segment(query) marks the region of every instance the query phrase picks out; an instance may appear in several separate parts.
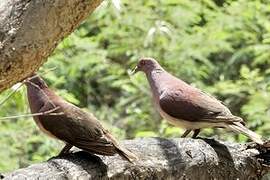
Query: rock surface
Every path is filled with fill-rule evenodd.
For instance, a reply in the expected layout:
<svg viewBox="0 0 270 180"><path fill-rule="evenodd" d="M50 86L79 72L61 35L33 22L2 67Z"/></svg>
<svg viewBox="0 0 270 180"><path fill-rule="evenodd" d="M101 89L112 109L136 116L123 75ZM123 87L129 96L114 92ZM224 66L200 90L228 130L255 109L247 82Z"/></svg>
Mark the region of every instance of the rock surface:
<svg viewBox="0 0 270 180"><path fill-rule="evenodd" d="M85 152L79 151L60 157L55 157L43 163L32 165L26 168L17 170L13 172L5 174L5 179L61 179L115 179L119 180L134 179L167 179L174 180L178 179L201 180L216 179L220 180L237 179L241 180L254 179L261 179L262 176L267 173L269 169L263 164L269 160L269 152L256 149L256 147L249 147L245 144L230 143L218 141L211 139L192 139L188 138L178 139L144 138L143 139L127 140L122 142L125 146L139 156L139 160L133 164L123 160L117 155L109 157L91 155Z"/></svg>

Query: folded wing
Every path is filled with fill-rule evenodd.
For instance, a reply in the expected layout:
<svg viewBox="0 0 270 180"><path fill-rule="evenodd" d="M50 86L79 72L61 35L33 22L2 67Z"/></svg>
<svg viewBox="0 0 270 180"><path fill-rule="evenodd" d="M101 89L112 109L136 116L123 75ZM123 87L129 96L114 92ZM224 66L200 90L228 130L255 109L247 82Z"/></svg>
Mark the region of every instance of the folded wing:
<svg viewBox="0 0 270 180"><path fill-rule="evenodd" d="M242 119L238 117L232 115L228 108L223 105L216 99L196 89L191 89L188 91L182 91L181 88L173 91L167 90L169 91L164 91L160 97L159 102L161 109L169 115L175 118L194 122L199 121L203 121L211 123L218 123L223 122L227 123L232 122L242 122Z"/></svg>
<svg viewBox="0 0 270 180"><path fill-rule="evenodd" d="M116 153L116 149L113 141L107 136L107 132L93 115L85 112L81 110L75 106L66 103L64 106L62 105L59 110L58 110L53 113L58 113L62 112L64 114L56 115L44 115L38 117L45 129L46 129L58 138L66 142L86 151L93 153L105 155L112 155ZM45 112L55 107L52 104L48 103L41 108L40 112ZM61 129L58 128L61 127Z"/></svg>

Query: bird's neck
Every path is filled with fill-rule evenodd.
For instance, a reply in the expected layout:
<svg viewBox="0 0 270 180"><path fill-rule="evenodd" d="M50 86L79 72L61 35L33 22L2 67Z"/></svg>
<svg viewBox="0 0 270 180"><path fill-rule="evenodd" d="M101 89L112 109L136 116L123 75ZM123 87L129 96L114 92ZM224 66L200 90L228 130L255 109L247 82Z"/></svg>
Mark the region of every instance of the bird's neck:
<svg viewBox="0 0 270 180"><path fill-rule="evenodd" d="M30 108L32 113L37 113L42 108L45 103L49 101L49 96L47 95L51 92L50 91L47 87L41 88L40 88L37 86L31 85L33 84L28 84L27 87L27 95Z"/></svg>
<svg viewBox="0 0 270 180"><path fill-rule="evenodd" d="M162 76L163 78L164 73L166 73L166 71L162 69L157 69L150 71L146 73L147 78L153 93L154 97L159 97L162 93L164 90L163 81Z"/></svg>

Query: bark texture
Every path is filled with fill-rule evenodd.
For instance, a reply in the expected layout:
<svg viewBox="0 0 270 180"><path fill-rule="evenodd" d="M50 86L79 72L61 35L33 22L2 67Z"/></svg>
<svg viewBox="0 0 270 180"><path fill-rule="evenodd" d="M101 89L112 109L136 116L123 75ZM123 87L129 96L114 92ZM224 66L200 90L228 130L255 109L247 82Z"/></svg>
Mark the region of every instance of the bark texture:
<svg viewBox="0 0 270 180"><path fill-rule="evenodd" d="M139 156L140 159L134 164L125 161L117 155L110 157L99 156L91 155L85 152L79 151L65 156L52 158L46 162L35 164L23 169L20 169L5 175L5 179L71 179L113 179L117 180L136 179L148 180L151 179L155 180L164 179L177 180L181 179L196 180L209 180L213 179L222 180L232 180L237 179L242 180L261 179L269 170L267 164L270 158L268 150L259 149L255 147L249 147L244 144L240 144L216 141L211 139L192 139L188 138L180 139L145 138L143 139L127 140L122 142L125 146Z"/></svg>
<svg viewBox="0 0 270 180"><path fill-rule="evenodd" d="M46 59L51 53L62 39L73 31L87 16L90 13L103 1L101 0L1 0L0 3L0 92L33 73L46 61Z"/></svg>

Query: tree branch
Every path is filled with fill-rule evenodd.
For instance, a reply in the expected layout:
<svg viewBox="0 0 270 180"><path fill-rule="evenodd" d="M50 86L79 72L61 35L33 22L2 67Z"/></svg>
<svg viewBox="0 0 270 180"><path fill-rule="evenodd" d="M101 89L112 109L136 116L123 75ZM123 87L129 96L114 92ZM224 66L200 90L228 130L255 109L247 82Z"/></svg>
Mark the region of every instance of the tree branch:
<svg viewBox="0 0 270 180"><path fill-rule="evenodd" d="M91 155L85 152L80 151L69 155L53 158L44 163L37 164L6 174L5 179L20 179L23 177L30 179L37 179L42 177L44 179L97 179L158 179L168 179L172 180L185 179L194 180L203 179L216 179L220 180L237 179L241 180L254 179L259 179L270 170L265 164L269 159L269 151L260 149L253 147L247 148L247 145L234 143L222 142L209 139L192 139L188 138L171 140L159 138L145 138L143 139L127 140L123 142L125 146L139 156L140 160L134 164L125 161L117 155L111 157L97 156Z"/></svg>
<svg viewBox="0 0 270 180"><path fill-rule="evenodd" d="M71 33L87 16L90 13L103 1L101 0L11 0L1 0L0 5L0 92L30 75L34 72L45 62L47 58L63 38Z"/></svg>

